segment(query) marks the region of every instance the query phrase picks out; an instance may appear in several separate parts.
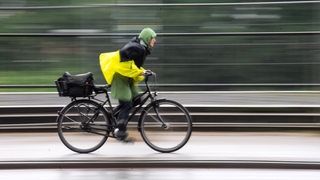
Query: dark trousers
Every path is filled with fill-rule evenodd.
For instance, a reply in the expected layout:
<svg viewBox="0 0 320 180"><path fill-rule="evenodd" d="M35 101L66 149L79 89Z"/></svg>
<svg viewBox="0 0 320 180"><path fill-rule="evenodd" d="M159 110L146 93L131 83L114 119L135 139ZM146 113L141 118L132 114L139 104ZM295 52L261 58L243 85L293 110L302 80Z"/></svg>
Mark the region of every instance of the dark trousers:
<svg viewBox="0 0 320 180"><path fill-rule="evenodd" d="M129 117L129 115L132 105L132 101L123 101L119 100L119 108L120 108L118 116L118 127L120 131L125 131L127 130L127 126Z"/></svg>

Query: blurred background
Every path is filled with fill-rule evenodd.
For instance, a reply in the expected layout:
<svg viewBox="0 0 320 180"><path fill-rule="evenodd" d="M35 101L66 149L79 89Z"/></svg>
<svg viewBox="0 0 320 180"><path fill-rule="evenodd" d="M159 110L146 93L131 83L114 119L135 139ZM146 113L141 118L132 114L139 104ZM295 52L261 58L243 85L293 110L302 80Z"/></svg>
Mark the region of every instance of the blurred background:
<svg viewBox="0 0 320 180"><path fill-rule="evenodd" d="M0 85L53 85L55 80L66 71L75 74L91 71L95 74L96 83L101 84L106 83L100 71L98 59L100 53L114 51L118 49L141 31L145 27L151 27L159 34L155 48L144 66L158 73L158 83L189 84L284 84L290 83L299 84L320 84L320 41L319 34L309 32L320 31L320 3L313 3L302 1L298 3L261 3L257 1L247 0L248 4L239 4L240 0L204 0L200 2L209 4L174 4L178 3L200 3L194 0L143 0L137 1L111 0L0 0ZM269 34L279 32L306 32L303 34ZM13 89L0 89L0 91L16 91ZM262 89L281 88L283 87L263 87ZM238 86L232 86L228 89L237 90ZM291 88L301 89L305 87L295 86ZM255 33L268 33L260 35ZM253 86L248 90L257 88ZM213 4L222 2L225 4Z"/></svg>

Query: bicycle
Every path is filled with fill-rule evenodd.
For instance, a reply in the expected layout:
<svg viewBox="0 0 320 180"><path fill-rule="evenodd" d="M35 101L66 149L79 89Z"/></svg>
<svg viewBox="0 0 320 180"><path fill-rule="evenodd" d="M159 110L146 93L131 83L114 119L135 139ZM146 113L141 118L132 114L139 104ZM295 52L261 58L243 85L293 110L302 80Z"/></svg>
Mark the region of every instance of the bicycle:
<svg viewBox="0 0 320 180"><path fill-rule="evenodd" d="M110 86L97 87L93 84L93 94L81 99L72 98L71 102L58 112L57 125L59 137L63 144L72 151L80 153L90 153L100 148L106 142L108 138L116 138L114 133L117 129L117 116L119 112L119 107L113 108L108 94ZM192 119L187 109L179 103L175 101L166 99L157 99L157 91L152 92L148 82L150 76L155 76L155 73L147 71L145 74L145 84L146 90L133 100L133 107L129 118L129 122L134 121L137 123L137 127L144 142L151 148L156 151L164 153L168 153L176 151L183 147L188 141L192 132ZM99 100L96 96L104 93L106 96L106 100Z"/></svg>

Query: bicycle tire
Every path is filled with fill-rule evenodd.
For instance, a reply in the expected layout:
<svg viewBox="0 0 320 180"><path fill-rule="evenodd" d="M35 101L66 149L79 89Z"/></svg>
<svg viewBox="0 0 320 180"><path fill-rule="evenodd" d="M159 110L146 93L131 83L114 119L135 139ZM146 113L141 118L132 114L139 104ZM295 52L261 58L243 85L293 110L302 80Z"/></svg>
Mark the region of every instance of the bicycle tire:
<svg viewBox="0 0 320 180"><path fill-rule="evenodd" d="M62 110L59 114L57 121L57 125L59 137L62 142L66 147L75 152L82 153L89 153L95 151L101 147L106 141L110 132L107 129L110 123L106 110L97 103L91 100L86 99L82 99L73 101L65 107ZM88 124L86 126L84 122L89 121L90 118L92 121ZM98 116L94 118L92 117L98 112Z"/></svg>
<svg viewBox="0 0 320 180"><path fill-rule="evenodd" d="M192 131L192 120L190 115L187 109L177 102L175 101L163 99L164 100L158 100L146 106L142 112L139 122L138 128L143 139L147 145L156 151L164 153L168 153L176 151L183 147L187 143L190 138ZM166 128L160 120L160 117L165 122ZM159 116L156 115L159 114Z"/></svg>

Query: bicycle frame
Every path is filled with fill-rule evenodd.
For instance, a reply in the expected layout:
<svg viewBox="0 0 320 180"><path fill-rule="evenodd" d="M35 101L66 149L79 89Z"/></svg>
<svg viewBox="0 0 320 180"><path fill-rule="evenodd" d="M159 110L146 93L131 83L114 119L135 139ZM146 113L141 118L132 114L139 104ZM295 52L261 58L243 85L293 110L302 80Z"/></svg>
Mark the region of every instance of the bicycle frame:
<svg viewBox="0 0 320 180"><path fill-rule="evenodd" d="M58 133L60 138L64 145L73 151L81 153L87 153L92 152L98 149L105 143L108 138L116 138L116 131L118 127L117 119L120 111L120 106L113 108L111 103L111 99L109 95L109 87L97 87L93 86L94 94L84 98L72 98L72 102L67 105L60 111L57 119L58 125ZM149 77L153 73L145 74L145 81L146 89L133 100L128 121L137 120L137 127L145 143L154 150L165 153L173 152L184 146L190 138L192 130L192 120L186 108L176 101L164 99L158 99L156 91L152 92L148 82ZM157 143L162 136L164 141L170 138L170 143L172 140L177 144L165 143ZM98 94L105 94L107 99L101 100L96 98ZM79 140L85 142L79 144ZM85 135L90 132L90 136ZM170 110L167 112L167 107Z"/></svg>
<svg viewBox="0 0 320 180"><path fill-rule="evenodd" d="M99 102L100 106L104 108L108 114L110 118L111 126L104 130L113 130L117 127L116 118L119 112L119 109L113 108L111 103L111 99L108 93L108 91L109 87L105 87L101 88L95 88L96 90L96 95L98 94L105 93L106 95L106 99L107 100L103 101L92 96L88 98L96 101ZM146 76L145 79L146 90L142 93L138 95L135 99L136 101L138 97L140 100L139 104L138 104L133 107L132 106L132 111L129 117L128 122L132 120L133 118L139 111L144 109L143 107L150 98L150 104L152 104L157 105L153 103L156 101L157 92L152 93L151 89L148 83L149 77L150 76ZM159 120L163 125L163 127L167 127L163 120L159 114L157 108L154 108L156 113ZM85 122L88 123L94 119L96 117L100 114L96 114L91 118L89 120ZM97 128L92 128L91 126L91 129L101 130L103 129ZM108 109L106 108L105 107L106 103L108 105ZM109 137L115 137L110 135L109 135ZM91 132L94 133L96 132ZM100 133L95 133L98 134Z"/></svg>

